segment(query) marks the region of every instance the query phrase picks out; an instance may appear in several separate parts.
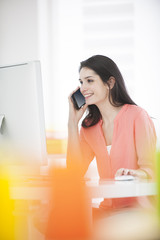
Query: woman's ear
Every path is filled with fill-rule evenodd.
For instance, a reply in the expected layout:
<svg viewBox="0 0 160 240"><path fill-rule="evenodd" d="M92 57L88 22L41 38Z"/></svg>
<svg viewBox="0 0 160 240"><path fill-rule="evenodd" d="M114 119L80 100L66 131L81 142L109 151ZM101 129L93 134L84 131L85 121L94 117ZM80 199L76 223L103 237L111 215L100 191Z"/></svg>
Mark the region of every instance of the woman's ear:
<svg viewBox="0 0 160 240"><path fill-rule="evenodd" d="M107 82L111 90L114 86L115 82L115 79L112 75Z"/></svg>

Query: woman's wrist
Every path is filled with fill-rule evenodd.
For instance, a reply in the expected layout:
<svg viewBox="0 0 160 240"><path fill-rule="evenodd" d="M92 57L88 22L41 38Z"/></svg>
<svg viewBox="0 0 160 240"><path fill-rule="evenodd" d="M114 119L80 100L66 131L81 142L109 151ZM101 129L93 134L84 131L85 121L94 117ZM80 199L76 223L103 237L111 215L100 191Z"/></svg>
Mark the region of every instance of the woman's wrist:
<svg viewBox="0 0 160 240"><path fill-rule="evenodd" d="M147 172L142 169L137 169L137 170L139 177L144 179L148 179L148 176Z"/></svg>
<svg viewBox="0 0 160 240"><path fill-rule="evenodd" d="M68 121L68 128L71 129L78 129L78 122L77 121L69 120Z"/></svg>

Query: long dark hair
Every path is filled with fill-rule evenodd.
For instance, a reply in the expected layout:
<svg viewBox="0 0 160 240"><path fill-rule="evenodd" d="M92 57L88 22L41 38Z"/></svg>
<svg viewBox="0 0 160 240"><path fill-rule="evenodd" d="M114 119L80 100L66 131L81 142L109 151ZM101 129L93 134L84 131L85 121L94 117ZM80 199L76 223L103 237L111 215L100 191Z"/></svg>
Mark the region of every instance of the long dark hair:
<svg viewBox="0 0 160 240"><path fill-rule="evenodd" d="M82 68L88 68L92 70L98 74L103 82L103 83L108 85L109 89L109 100L112 105L116 107L123 106L121 105L127 104L136 105L129 95L126 88L125 83L122 76L120 71L114 61L107 57L102 55L95 55L80 63L79 73ZM98 123L98 122L101 118L101 114L97 106L93 104L88 106L88 113L87 115L82 122L82 126L86 128L94 125ZM114 77L115 79L115 83L113 88L111 90L108 81L110 77Z"/></svg>

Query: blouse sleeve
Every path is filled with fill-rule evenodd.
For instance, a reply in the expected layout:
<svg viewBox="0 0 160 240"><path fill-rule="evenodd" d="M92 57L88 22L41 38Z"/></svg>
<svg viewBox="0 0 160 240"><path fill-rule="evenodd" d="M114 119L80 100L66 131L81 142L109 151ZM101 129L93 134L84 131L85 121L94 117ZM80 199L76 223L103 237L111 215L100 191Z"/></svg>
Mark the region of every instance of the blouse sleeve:
<svg viewBox="0 0 160 240"><path fill-rule="evenodd" d="M85 174L89 166L89 165L93 159L94 157L94 153L93 151L87 142L84 135L84 131L82 127L80 130L80 142L81 148L83 159L82 158L83 168L83 173Z"/></svg>
<svg viewBox="0 0 160 240"><path fill-rule="evenodd" d="M140 169L144 170L148 175L151 179L154 175L154 165L156 146L156 135L154 125L151 119L148 115L146 111L142 110L141 111L136 118L135 123L135 139L136 149L138 160L138 164Z"/></svg>

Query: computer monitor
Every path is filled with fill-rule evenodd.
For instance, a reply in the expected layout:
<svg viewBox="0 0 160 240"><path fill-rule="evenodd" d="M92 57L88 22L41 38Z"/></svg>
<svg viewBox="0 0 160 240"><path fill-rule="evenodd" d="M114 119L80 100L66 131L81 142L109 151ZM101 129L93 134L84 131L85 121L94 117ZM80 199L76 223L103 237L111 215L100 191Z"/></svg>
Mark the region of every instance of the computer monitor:
<svg viewBox="0 0 160 240"><path fill-rule="evenodd" d="M42 83L40 61L33 61L24 63L7 66L0 66L0 114L1 118L0 141L0 152L3 152L7 162L10 159L14 163L22 164L24 163L45 165L47 161L46 141L45 130L44 109L43 104Z"/></svg>

